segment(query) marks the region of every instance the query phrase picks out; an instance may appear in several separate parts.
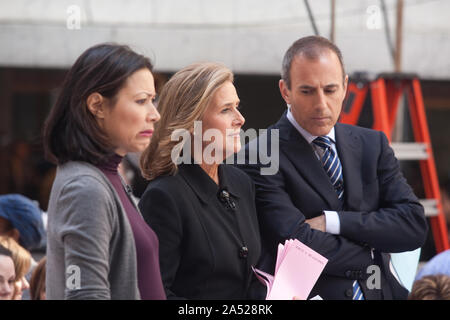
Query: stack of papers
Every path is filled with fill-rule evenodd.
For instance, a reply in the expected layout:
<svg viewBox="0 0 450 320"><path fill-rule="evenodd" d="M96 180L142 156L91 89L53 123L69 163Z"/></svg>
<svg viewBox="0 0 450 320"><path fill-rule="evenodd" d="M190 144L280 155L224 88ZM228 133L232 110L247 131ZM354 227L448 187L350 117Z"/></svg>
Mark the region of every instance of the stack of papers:
<svg viewBox="0 0 450 320"><path fill-rule="evenodd" d="M279 244L276 264L275 269L275 273L273 276L255 268L253 270L258 278L267 288L266 300L291 300L295 297L297 299L306 300L328 261L329 260L296 239L294 240L286 240L284 245Z"/></svg>

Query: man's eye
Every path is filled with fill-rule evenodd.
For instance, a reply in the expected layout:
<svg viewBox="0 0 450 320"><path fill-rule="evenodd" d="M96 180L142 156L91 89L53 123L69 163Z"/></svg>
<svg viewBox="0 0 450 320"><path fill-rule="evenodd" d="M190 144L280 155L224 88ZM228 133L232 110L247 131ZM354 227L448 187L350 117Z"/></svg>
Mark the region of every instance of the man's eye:
<svg viewBox="0 0 450 320"><path fill-rule="evenodd" d="M325 93L331 94L336 92L336 90L335 89L331 89L329 90L325 90Z"/></svg>
<svg viewBox="0 0 450 320"><path fill-rule="evenodd" d="M312 92L309 90L301 90L301 93L304 94L309 94Z"/></svg>

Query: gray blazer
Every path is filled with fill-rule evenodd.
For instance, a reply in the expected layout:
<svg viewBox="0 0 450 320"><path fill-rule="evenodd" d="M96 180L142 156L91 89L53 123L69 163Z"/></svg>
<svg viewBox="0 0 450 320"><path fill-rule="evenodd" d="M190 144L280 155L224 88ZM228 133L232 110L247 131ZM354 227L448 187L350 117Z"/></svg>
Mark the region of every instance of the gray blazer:
<svg viewBox="0 0 450 320"><path fill-rule="evenodd" d="M96 167L85 162L77 162L73 161L58 166L55 180L51 192L48 210L48 228L46 293L47 299L140 299L137 278L137 271L136 252L133 234L126 213L116 192L105 175Z"/></svg>

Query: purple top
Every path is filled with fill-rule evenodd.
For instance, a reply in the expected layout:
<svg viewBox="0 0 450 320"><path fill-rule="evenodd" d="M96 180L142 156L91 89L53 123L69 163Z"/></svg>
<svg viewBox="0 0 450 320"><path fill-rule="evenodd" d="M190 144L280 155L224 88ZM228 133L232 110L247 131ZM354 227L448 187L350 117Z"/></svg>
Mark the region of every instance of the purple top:
<svg viewBox="0 0 450 320"><path fill-rule="evenodd" d="M114 155L107 163L97 166L106 176L114 187L127 214L134 236L136 249L137 261L138 284L141 298L145 300L165 300L166 297L161 278L159 259L159 241L154 231L149 227L128 196L118 172L118 166L122 160L122 156Z"/></svg>

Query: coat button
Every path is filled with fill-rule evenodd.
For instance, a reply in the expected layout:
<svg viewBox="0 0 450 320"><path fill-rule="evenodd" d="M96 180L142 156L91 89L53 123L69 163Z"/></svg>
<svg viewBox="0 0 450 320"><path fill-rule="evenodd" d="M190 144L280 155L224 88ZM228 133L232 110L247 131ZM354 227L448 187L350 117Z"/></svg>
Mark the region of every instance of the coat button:
<svg viewBox="0 0 450 320"><path fill-rule="evenodd" d="M248 256L248 248L245 246L244 246L240 248L239 253L239 257L243 259L246 259Z"/></svg>
<svg viewBox="0 0 450 320"><path fill-rule="evenodd" d="M345 296L348 297L352 297L353 295L353 289L347 289L345 292Z"/></svg>
<svg viewBox="0 0 450 320"><path fill-rule="evenodd" d="M352 274L352 272L348 270L348 271L345 272L345 276L348 278L351 278Z"/></svg>

